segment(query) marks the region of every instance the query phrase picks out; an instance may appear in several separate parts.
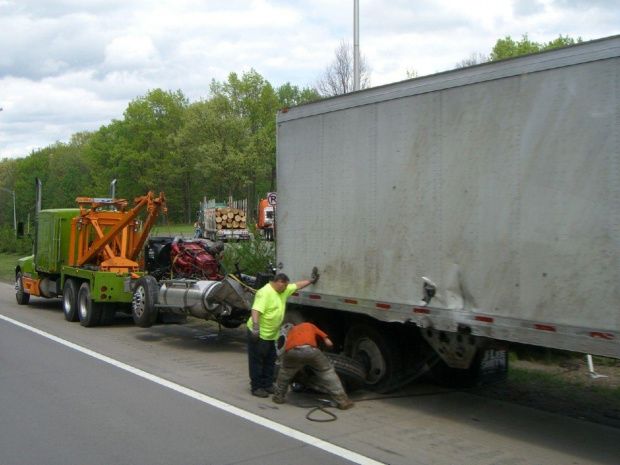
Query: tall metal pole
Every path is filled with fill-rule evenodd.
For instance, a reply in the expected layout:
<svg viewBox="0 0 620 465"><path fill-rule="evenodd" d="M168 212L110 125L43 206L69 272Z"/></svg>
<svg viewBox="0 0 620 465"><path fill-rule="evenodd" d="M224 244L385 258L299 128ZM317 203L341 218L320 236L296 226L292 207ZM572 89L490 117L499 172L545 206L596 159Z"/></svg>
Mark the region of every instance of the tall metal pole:
<svg viewBox="0 0 620 465"><path fill-rule="evenodd" d="M360 90L360 69L359 38L359 0L354 0L354 58L354 91Z"/></svg>

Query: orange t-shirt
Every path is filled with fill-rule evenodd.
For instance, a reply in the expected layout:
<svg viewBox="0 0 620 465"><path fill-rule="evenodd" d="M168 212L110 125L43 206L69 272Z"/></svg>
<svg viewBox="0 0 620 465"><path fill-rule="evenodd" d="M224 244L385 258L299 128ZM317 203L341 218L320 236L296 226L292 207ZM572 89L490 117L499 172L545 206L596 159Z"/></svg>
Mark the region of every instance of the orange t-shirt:
<svg viewBox="0 0 620 465"><path fill-rule="evenodd" d="M318 347L317 337L322 340L328 337L328 335L312 324L306 322L293 327L288 333L286 338L285 351L289 350L302 345L310 345L314 347Z"/></svg>

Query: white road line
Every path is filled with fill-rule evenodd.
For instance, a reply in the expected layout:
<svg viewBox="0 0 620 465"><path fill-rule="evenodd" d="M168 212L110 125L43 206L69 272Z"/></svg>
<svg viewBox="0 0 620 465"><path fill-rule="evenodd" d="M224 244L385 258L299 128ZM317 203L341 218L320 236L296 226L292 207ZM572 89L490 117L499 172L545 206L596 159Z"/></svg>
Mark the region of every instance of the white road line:
<svg viewBox="0 0 620 465"><path fill-rule="evenodd" d="M167 380L134 367L48 333L0 314L0 319L44 337L70 348L116 367L192 398L209 405L282 434L350 461L364 465L381 465L382 463L304 433L239 408Z"/></svg>

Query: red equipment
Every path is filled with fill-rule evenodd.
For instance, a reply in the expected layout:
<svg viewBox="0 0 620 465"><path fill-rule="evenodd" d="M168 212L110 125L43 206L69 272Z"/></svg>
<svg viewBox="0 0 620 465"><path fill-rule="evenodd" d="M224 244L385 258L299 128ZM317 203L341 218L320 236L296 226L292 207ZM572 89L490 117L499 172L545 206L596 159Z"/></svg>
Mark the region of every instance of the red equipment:
<svg viewBox="0 0 620 465"><path fill-rule="evenodd" d="M203 240L185 240L177 237L172 241L171 248L170 257L172 265L172 271L174 276L180 275L197 279L216 281L221 281L224 277L218 273L220 264L221 253L223 248L217 245L209 247Z"/></svg>

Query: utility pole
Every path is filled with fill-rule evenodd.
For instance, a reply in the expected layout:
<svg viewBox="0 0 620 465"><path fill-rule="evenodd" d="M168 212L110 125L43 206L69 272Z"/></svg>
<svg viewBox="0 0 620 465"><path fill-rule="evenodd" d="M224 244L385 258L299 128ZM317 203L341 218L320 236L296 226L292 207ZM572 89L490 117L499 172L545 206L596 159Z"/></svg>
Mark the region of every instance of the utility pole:
<svg viewBox="0 0 620 465"><path fill-rule="evenodd" d="M360 90L360 68L359 37L359 0L354 0L354 49L353 53L354 57L354 86L353 90L356 91Z"/></svg>

